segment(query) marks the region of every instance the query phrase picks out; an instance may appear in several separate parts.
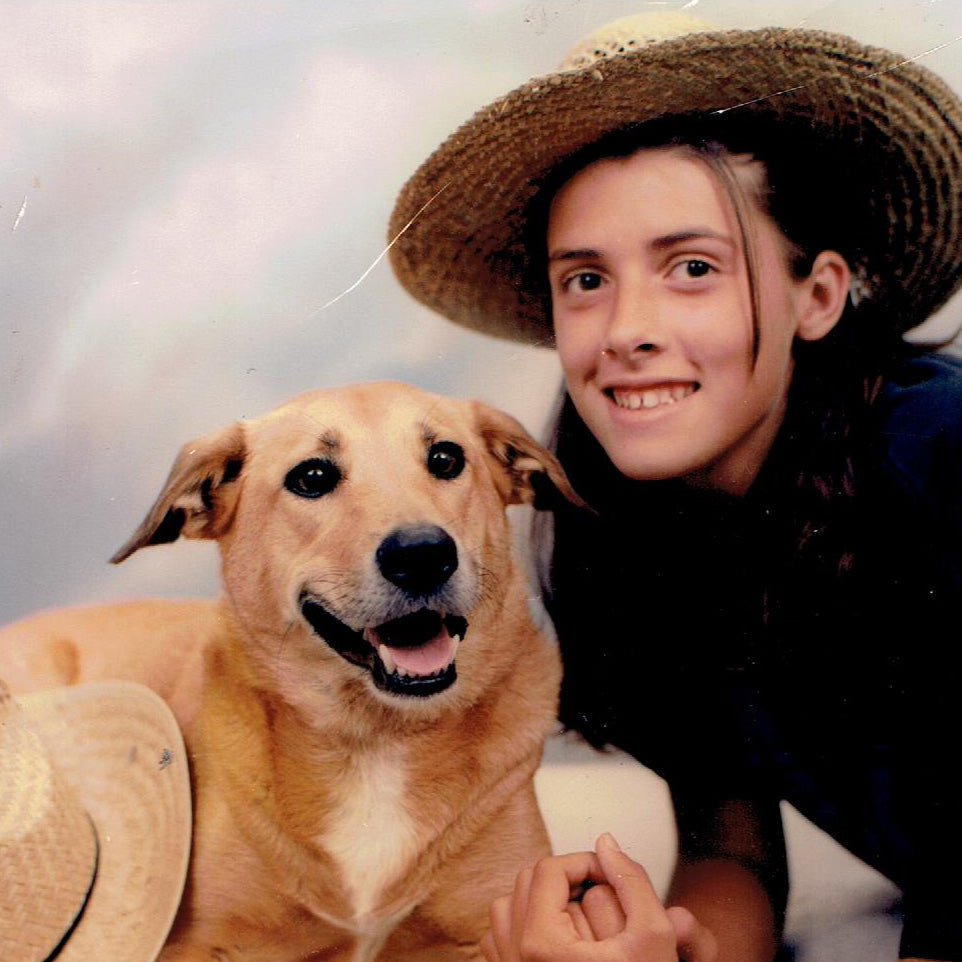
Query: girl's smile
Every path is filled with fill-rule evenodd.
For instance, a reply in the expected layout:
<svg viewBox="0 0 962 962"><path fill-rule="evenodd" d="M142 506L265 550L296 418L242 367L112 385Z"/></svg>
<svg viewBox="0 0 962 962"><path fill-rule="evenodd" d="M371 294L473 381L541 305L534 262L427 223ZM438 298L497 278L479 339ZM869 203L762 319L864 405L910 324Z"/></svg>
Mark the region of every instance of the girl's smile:
<svg viewBox="0 0 962 962"><path fill-rule="evenodd" d="M643 409L651 410L663 405L674 404L685 399L698 389L698 383L662 383L645 386L639 385L619 388L615 387L606 389L605 393L609 395L619 407L635 410Z"/></svg>
<svg viewBox="0 0 962 962"><path fill-rule="evenodd" d="M782 422L792 371L793 337L820 337L832 327L843 305L849 274L842 258L825 251L809 278L795 279L788 268L788 243L754 200L763 172L759 164L745 158L730 158L745 196L743 216L757 293L753 299L744 244L732 200L706 161L683 148L656 148L589 164L562 187L551 205L548 229L548 271L557 344L569 392L581 416L621 472L637 480L676 477L741 494L754 479ZM826 258L832 263L827 280L842 286L830 296L824 280Z"/></svg>

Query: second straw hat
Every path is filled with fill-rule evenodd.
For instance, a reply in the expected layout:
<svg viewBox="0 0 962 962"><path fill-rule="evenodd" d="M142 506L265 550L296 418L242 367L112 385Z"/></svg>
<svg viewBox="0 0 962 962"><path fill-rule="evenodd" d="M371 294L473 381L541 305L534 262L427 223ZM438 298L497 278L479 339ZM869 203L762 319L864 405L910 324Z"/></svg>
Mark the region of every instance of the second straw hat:
<svg viewBox="0 0 962 962"><path fill-rule="evenodd" d="M191 804L187 759L179 728L167 705L147 687L129 682L104 680L12 698L0 681L0 959L4 962L94 962L153 962L165 942L182 896L191 843Z"/></svg>

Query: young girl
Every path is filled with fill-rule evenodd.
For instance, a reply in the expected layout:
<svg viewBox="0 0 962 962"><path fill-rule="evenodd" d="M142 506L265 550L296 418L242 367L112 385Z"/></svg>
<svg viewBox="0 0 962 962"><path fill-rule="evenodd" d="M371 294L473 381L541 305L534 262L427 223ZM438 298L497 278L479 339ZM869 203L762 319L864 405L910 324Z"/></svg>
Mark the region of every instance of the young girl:
<svg viewBox="0 0 962 962"><path fill-rule="evenodd" d="M753 962L775 956L788 885L778 801L785 798L849 849L897 882L904 894L903 959L962 960L960 797L954 785L959 662L954 641L962 579L962 365L947 354L909 349L902 336L950 298L962 273L962 103L926 69L845 37L787 29L715 32L674 18L674 37L652 36L650 17L614 24L586 41L557 74L534 80L481 111L435 152L402 191L392 225L394 269L412 294L458 322L495 335L557 346L567 387L554 430L555 446L575 486L596 512L556 508L545 591L566 662L560 716L596 745L617 744L666 777L672 792L680 838L679 862L664 910L641 869L604 836L596 852L557 856L520 875L513 893L493 905L488 960Z"/></svg>

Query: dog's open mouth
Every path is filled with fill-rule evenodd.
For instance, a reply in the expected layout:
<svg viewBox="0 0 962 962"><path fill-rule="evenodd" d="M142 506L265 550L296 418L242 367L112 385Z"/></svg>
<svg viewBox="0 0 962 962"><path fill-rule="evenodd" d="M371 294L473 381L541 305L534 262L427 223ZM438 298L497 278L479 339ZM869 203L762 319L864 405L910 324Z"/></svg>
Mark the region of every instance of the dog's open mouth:
<svg viewBox="0 0 962 962"><path fill-rule="evenodd" d="M339 620L315 599L305 598L301 606L303 615L315 631L327 644L348 661L368 669L376 686L380 689L398 695L425 697L441 692L452 685L457 678L455 660L459 643L466 633L468 623L463 617L426 608L357 632Z"/></svg>

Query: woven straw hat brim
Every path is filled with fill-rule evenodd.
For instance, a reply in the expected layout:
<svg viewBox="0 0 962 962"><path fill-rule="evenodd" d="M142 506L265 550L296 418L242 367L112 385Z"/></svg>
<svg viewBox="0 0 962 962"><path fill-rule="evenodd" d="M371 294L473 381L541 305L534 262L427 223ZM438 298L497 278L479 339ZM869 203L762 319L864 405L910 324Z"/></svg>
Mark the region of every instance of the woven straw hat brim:
<svg viewBox="0 0 962 962"><path fill-rule="evenodd" d="M167 705L150 689L130 682L102 681L22 696L15 698L44 743L55 766L95 825L99 850L97 875L83 914L57 958L58 962L89 962L94 959L108 959L112 962L153 962L167 938L183 892L189 858L191 835L191 799L186 753L179 728Z"/></svg>
<svg viewBox="0 0 962 962"><path fill-rule="evenodd" d="M869 268L874 300L899 305L899 326L905 330L921 322L951 295L962 275L962 104L948 86L930 71L891 52L862 45L846 36L814 31L770 28L746 31L718 31L688 35L637 48L586 67L534 79L479 111L427 159L401 190L390 222L389 238L399 237L391 250L392 265L401 283L417 300L459 324L499 337L537 344L553 344L553 334L541 300L524 287L525 253L522 243L525 210L543 177L563 159L612 130L663 116L737 109L811 128L813 138L829 137L862 154L861 168L878 171L878 182L865 185L874 202L884 255Z"/></svg>

